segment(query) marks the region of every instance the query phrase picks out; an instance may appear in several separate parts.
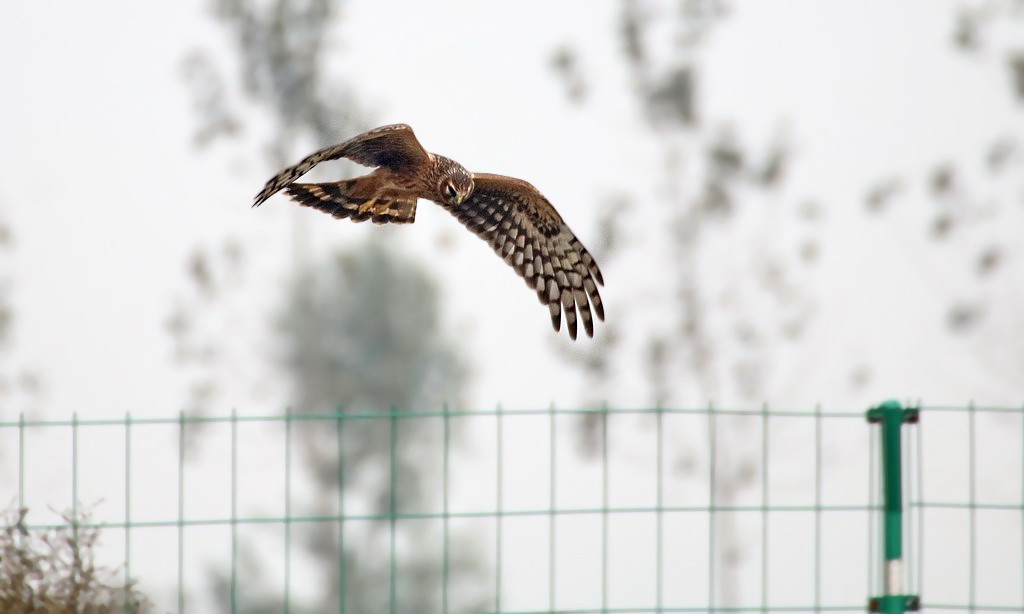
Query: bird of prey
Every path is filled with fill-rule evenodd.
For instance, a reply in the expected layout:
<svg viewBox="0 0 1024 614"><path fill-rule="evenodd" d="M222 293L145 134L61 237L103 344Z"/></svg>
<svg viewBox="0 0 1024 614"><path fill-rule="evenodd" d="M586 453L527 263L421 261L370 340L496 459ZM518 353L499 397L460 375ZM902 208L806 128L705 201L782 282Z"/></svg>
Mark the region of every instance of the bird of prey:
<svg viewBox="0 0 1024 614"><path fill-rule="evenodd" d="M577 311L587 335L593 337L593 315L604 320L603 304L597 286L604 283L597 263L546 198L531 184L522 180L494 174L472 173L451 159L425 151L408 125L396 124L373 129L340 144L321 149L271 178L255 199L256 207L282 189L298 204L321 210L335 217L361 222L369 220L377 224L414 222L417 202L421 197L439 204L484 241L520 275L548 309L555 332L560 329L563 311L571 339L577 338ZM366 175L336 182L308 184L294 182L321 162L345 158L376 170Z"/></svg>

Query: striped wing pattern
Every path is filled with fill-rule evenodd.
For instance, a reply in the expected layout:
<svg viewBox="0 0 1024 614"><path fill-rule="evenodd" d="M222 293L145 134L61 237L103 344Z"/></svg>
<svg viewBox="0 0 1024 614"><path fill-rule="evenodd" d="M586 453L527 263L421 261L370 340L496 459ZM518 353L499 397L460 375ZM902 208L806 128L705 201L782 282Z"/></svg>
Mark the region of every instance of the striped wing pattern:
<svg viewBox="0 0 1024 614"><path fill-rule="evenodd" d="M588 336L593 337L593 316L604 320L603 304L597 286L603 284L603 277L594 259L542 194L527 182L497 175L474 174L475 188L471 196L460 205L446 208L470 230L489 244L536 292L541 303L548 306L554 330L559 331L563 312L570 337L575 340L577 336L577 313Z"/></svg>
<svg viewBox="0 0 1024 614"><path fill-rule="evenodd" d="M427 153L406 124L396 124L372 130L340 144L319 150L271 178L254 200L256 207L282 189L299 204L317 209L339 218L378 223L411 223L415 220L417 197L430 198L445 208L470 230L489 244L500 257L515 270L548 308L553 328L560 331L563 313L570 338L576 340L579 320L588 336L593 337L595 319L604 320L604 310L598 287L604 283L601 272L593 258L546 198L532 185L522 180L491 174L473 174L471 188L464 186L458 196L433 191L437 181L451 176L468 178L468 172L454 161ZM344 158L378 169L368 175L332 183L301 184L294 182L322 161Z"/></svg>
<svg viewBox="0 0 1024 614"><path fill-rule="evenodd" d="M369 197L359 196L351 193L351 187L358 184L359 180L350 180L343 182L312 184L293 183L286 186L285 191L292 199L302 205L317 209L340 219L350 219L355 222L370 221L376 224L397 223L413 223L415 219L417 199L413 193L382 190Z"/></svg>
<svg viewBox="0 0 1024 614"><path fill-rule="evenodd" d="M270 179L255 199L253 206L258 206L289 184L294 182L322 162L345 158L369 167L382 167L397 172L417 172L418 168L429 163L430 156L416 138L410 127L404 124L394 124L369 131L340 144L324 148L306 157L297 164L282 171Z"/></svg>

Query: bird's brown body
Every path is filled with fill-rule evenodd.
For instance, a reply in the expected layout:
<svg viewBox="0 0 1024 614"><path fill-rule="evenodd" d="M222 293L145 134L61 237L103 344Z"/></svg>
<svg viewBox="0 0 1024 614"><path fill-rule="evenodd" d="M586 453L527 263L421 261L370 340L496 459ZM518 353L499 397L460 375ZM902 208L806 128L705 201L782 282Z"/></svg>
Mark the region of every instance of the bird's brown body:
<svg viewBox="0 0 1024 614"><path fill-rule="evenodd" d="M270 179L254 201L256 207L283 188L297 202L341 218L378 223L413 223L419 198L437 202L487 243L535 290L540 301L548 307L554 329L559 331L563 310L571 338L577 338L577 311L587 334L593 336L593 316L604 319L603 305L596 286L604 281L596 263L549 202L536 188L524 181L499 175L472 173L449 158L426 152L407 125L398 124L375 129L335 146L322 149ZM345 158L377 169L367 175L337 182L313 184L293 183L322 161Z"/></svg>

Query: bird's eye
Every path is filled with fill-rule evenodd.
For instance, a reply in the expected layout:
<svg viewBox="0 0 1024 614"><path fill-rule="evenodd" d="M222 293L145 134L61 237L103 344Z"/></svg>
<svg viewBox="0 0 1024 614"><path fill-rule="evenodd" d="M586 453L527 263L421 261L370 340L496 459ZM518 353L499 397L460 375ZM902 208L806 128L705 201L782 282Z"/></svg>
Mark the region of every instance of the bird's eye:
<svg viewBox="0 0 1024 614"><path fill-rule="evenodd" d="M446 183L445 186L446 195L452 200L456 199L457 195L457 191L454 186L454 185L450 183Z"/></svg>

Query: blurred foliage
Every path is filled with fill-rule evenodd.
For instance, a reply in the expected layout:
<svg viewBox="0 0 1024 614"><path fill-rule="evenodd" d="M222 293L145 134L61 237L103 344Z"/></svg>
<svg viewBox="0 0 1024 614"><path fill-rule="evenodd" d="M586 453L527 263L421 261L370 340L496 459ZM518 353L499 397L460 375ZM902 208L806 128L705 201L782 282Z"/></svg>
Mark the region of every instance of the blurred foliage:
<svg viewBox="0 0 1024 614"><path fill-rule="evenodd" d="M287 139L282 132L305 129L318 139L338 137L337 129L348 125L353 118L352 96L338 80L325 77L322 73L326 51L326 43L342 3L338 0L308 0L301 2L284 0L256 3L239 0L213 0L212 4L217 17L229 32L241 61L239 73L245 93L251 99L267 105L281 124L276 133Z"/></svg>
<svg viewBox="0 0 1024 614"><path fill-rule="evenodd" d="M598 210L601 239L593 248L610 278L630 260L642 240L648 256L671 261L654 289L616 307L617 318L630 319L629 311L653 310L652 326L640 331L622 330L612 319L591 345L565 350L586 375L585 402L596 407L616 385L617 362L641 356L652 402L689 404L729 390L752 402L762 397L780 354L802 339L817 310L809 279L829 247L820 240L828 206L812 198L782 205L794 155L789 136L799 128L781 121L771 142L754 143L740 118L717 120L702 107L702 47L729 15L729 3L719 0L619 0L618 38L633 108L656 148L654 184L642 199L629 184L608 195ZM339 140L359 114L350 88L323 75L325 51L342 2L311 0L305 2L210 0L238 56L230 71L202 49L187 58L184 68L200 118L197 141L204 143L242 131L237 106L254 103L272 119L270 162L289 162L307 140L319 145ZM403 357L387 353L420 352L405 346L410 340L390 335L395 295L363 277L383 266L399 286L419 283L402 277L403 266L361 261L358 252L349 252L296 275L283 318L284 364L303 408L344 403L346 408L417 407L418 394L431 403L445 376L458 380L458 367L443 375L403 370ZM947 238L971 231L980 247L967 262L982 284L1001 275L1010 250L984 239L1002 203L991 204L962 170L965 160L946 160L919 178L894 170L862 189L865 211L881 223L911 191L922 187L937 206L921 236L938 250L952 248ZM992 0L968 4L951 21L953 49L1006 65L1009 94L1024 100L1024 67L1018 47L996 41L995 32L1024 15L1020 0ZM571 45L560 45L551 53L550 66L572 104L591 105L598 90L588 82L588 58ZM750 485L749 450L723 446L715 494L723 504ZM969 332L988 313L983 292L977 298L941 297L949 305L948 332ZM1019 168L1019 139L1009 133L996 136L980 157L993 176ZM331 465L331 434L309 435L308 452L329 499L338 476ZM217 298L216 267L198 260L189 265L197 296ZM383 463L381 433L353 451L355 467ZM702 273L708 258L726 258L743 274L716 280ZM583 450L596 451L599 417L581 422ZM855 389L872 380L871 365L850 365L850 384ZM727 562L741 559L734 533L722 523ZM409 391L390 387L387 373L392 367L411 379ZM331 549L332 539L316 536L327 561L349 555ZM364 335L352 323L368 318L385 328ZM778 224L786 224L796 237L786 244L775 239ZM378 510L391 505L376 483L370 489ZM369 315L355 298L366 292L376 306ZM630 219L644 219L645 238L630 226ZM701 470L684 457L675 464L689 472ZM210 356L201 343L188 350L195 356ZM752 218L759 222L752 234L742 224ZM656 241L649 240L649 228L662 229ZM710 248L723 244L736 247L723 253ZM424 345L444 348L441 336ZM736 588L723 582L723 594L733 595ZM423 433L424 451L434 445ZM417 289L430 296L429 283Z"/></svg>
<svg viewBox="0 0 1024 614"><path fill-rule="evenodd" d="M615 236L604 249L595 250L612 278L617 261L630 259L624 245L638 246L623 223L626 208L663 230L661 242L643 241L647 249L659 244L657 258L670 258L674 266L661 282L677 320L670 326L629 335L615 333L590 348L569 353L587 374L587 404L596 405L613 389L614 368L607 354L623 355L639 344L645 357L650 394L655 403L699 402L728 390L753 403L764 396L772 365L781 350L800 340L818 304L806 280L828 247L821 242L822 205L773 206L786 187L788 167L794 162L788 135L800 128L781 121L774 142L756 147L747 142L742 118L708 121L701 107L701 49L717 27L729 18L729 3L713 0L656 1L619 0L619 37L622 63L628 73L634 107L660 151L660 171L653 203L615 195L601 211L601 228ZM939 161L921 180L894 170L864 189L865 210L881 219L922 183L936 205L924 233L939 259L968 260L980 281L999 278L1009 251L995 241L994 222L1011 203L998 199L990 185L967 179L962 169L974 160ZM1024 34L1024 3L1019 0L990 0L968 4L953 15L953 49L987 61L1008 62L1009 92L1020 100L1023 66L1019 42ZM760 212L764 234L729 257L748 261L745 274L725 283L702 276L699 262L729 235L738 236L751 212ZM587 77L587 59L570 45L555 48L550 65L571 102L582 105L592 102ZM980 160L992 176L1021 178L1020 138L1010 130L995 135ZM969 310L957 295L940 297L949 305L948 332L970 331L985 316L985 287L979 287ZM783 223L796 229L795 251L770 235ZM945 241L955 233L969 234L970 241L980 244L980 255L964 255L962 244ZM617 306L617 311L650 309L656 303L647 295L642 301ZM863 386L863 364L850 368L853 388Z"/></svg>
<svg viewBox="0 0 1024 614"><path fill-rule="evenodd" d="M453 341L441 334L437 290L424 269L394 254L397 246L386 246L379 238L339 253L297 272L286 294L286 301L280 316L281 363L289 379L297 412L347 411L355 413L434 410L449 402L457 403L465 380L464 365ZM362 472L389 464L389 433L378 428L363 432L364 422L348 422L343 456L346 468L345 482L359 483ZM324 488L334 488L338 483L335 433L313 430L303 449ZM417 429L419 421L403 421L404 436L413 438L405 442L398 459L403 474L418 474L417 459L406 454L425 444L426 452L440 454L438 440L423 441L433 433ZM382 495L370 497L379 503L374 513L386 513L389 503L385 494L390 486L385 482L370 485ZM415 479L398 495L416 500L422 497Z"/></svg>
<svg viewBox="0 0 1024 614"><path fill-rule="evenodd" d="M828 246L820 240L827 207L814 199L780 206L794 158L789 136L801 127L780 121L774 141L752 146L742 118L710 121L717 115L702 109L702 48L717 27L729 18L730 3L716 0L619 0L618 29L622 64L629 78L631 102L656 148L654 188L648 192L622 187L626 196L612 195L601 211L600 226L609 238L594 250L610 280L618 267L638 266L634 251L644 250L643 266L667 260L673 265L659 268L658 287L635 292L630 303L616 305L612 324L628 310L644 314L630 320L662 324L623 332L614 328L588 348L576 348L569 355L585 373L587 405L596 406L616 388L616 360L641 358L652 401L658 405L698 403L727 391L739 402L756 402L765 396L774 365L785 351L801 340L818 309L811 276ZM960 160L938 163L923 181L937 207L926 234L936 249L956 249L941 257L968 261L981 281L999 277L1008 250L984 237L994 236L990 222L1007 203L995 203L963 178ZM996 32L1024 18L1024 1L992 0L973 4L956 15L954 43L961 51L1008 63L1010 92L1024 102L1024 67L1017 34L994 41ZM754 483L747 441L757 433L746 425L737 425L720 434L724 441L716 471L715 500L726 505ZM588 58L569 45L555 49L550 66L572 104L592 104L595 89L587 83ZM895 170L864 189L865 210L881 221L922 180ZM733 571L746 546L734 526L717 526L723 551L721 592L727 607L740 592ZM948 332L970 332L988 312L983 291L975 298L941 297L949 305ZM1018 139L1008 132L996 135L981 161L994 174L1020 168ZM599 449L599 416L584 417L579 430L584 451L593 453ZM943 239L970 226L981 251L965 254L962 246L943 246ZM723 279L705 275L707 259L724 259L741 274ZM871 365L850 364L850 384L855 390L871 381ZM685 453L672 465L697 476L706 473ZM631 232L625 212L643 221L642 228ZM792 233L784 241L778 231L783 224Z"/></svg>
<svg viewBox="0 0 1024 614"><path fill-rule="evenodd" d="M1001 220L1020 192L1024 166L1020 145L1022 136L1009 126L995 135L987 146L971 155L957 159L938 162L922 177L891 178L881 181L878 186L895 185L899 187L884 196L885 207L879 206L878 190L869 192L866 205L871 212L880 213L904 195L903 185L923 185L925 194L933 203L933 212L921 234L931 245L937 256L951 262L967 259L966 264L975 274L975 285L968 290L959 288L956 296L941 296L947 304L946 326L949 332L959 334L976 330L989 313L993 281L1001 278L1004 261L1009 252L995 238ZM952 51L983 61L1006 61L1010 95L1024 104L1024 56L1019 43L1024 35L1024 3L1020 0L984 0L980 2L965 3L953 19ZM964 241L980 246L977 251L964 253ZM988 172L980 178L972 170L978 168ZM1017 183L1016 187L1007 191L1006 183ZM962 299L961 294L972 294L971 300Z"/></svg>
<svg viewBox="0 0 1024 614"><path fill-rule="evenodd" d="M359 555L353 548L345 551L346 584L350 587L343 610L337 606L337 577L331 585L331 595L325 601L333 605L311 605L293 597L286 606L283 596L263 587L273 585L279 578L272 578L257 554L244 543L239 546L239 577L246 577L246 592L237 596L236 611L248 614L279 614L286 611L297 614L345 611L357 614L396 612L422 614L440 613L442 579L436 560L437 544L425 544L425 534L410 535L410 551L397 572L400 576L400 588L395 609L391 608L387 579L391 573L386 558L375 551L374 556ZM452 587L447 612L485 612L488 608L480 601L467 601L464 584L472 583L472 577L449 576ZM456 540L451 545L450 570L452 574L460 574L477 565L479 561L465 556L474 551L474 544ZM213 591L219 603L229 603L231 588L229 578L217 575ZM313 546L320 548L337 540L335 535L320 535L325 541ZM481 585L472 587L474 592L483 592ZM385 552L388 545L381 543L377 546ZM332 568L338 563L335 559L328 562Z"/></svg>
<svg viewBox="0 0 1024 614"><path fill-rule="evenodd" d="M65 514L63 527L46 530L29 530L25 523L28 509L4 513L0 537L0 610L6 614L66 613L97 614L132 612L140 614L154 610L147 598L134 588L134 583L118 580L119 573L96 564L95 553L100 535L98 530L75 527L81 519Z"/></svg>
<svg viewBox="0 0 1024 614"><path fill-rule="evenodd" d="M438 292L427 271L397 254L398 247L378 238L322 258L298 257L277 320L278 373L284 375L289 398L300 413L342 410L349 412L415 411L459 402L466 376L463 360L440 327ZM234 73L224 69L224 58L200 49L185 58L183 71L198 118L197 145L204 146L218 138L242 136L247 126L238 118L252 116L252 104L272 121L268 162L276 168L311 148L338 141L353 129L358 112L348 88L322 71L341 3L329 0L246 2L238 0L210 0L213 10L235 53ZM423 489L432 465L424 460L442 458L441 436L422 421L401 421L397 434L402 445L393 452L398 484L393 493L389 479L392 432L355 420L345 422L340 447L336 430L295 427L309 474L315 482L313 506L325 515L334 515L341 488L345 496L368 501L375 514L433 501L434 494ZM182 364L196 368L192 397L198 406L209 403L221 380L221 339L205 321L231 302L246 259L243 247L225 240L223 247L197 248L187 265L191 299L179 303L167 326L176 339L176 356ZM293 611L335 609L342 598L351 613L387 611L390 573L380 536L387 522L368 522L340 546L337 526L330 522L295 529L322 575L317 603L292 604ZM412 531L399 522L396 538L415 547L403 548L394 564L403 579L399 610L429 613L440 607L440 558L425 555L439 548L437 531ZM452 612L472 605L484 586L474 548L467 544L450 562ZM268 592L242 596L245 611L281 611L283 596ZM253 578L266 571L256 551L243 547L241 561ZM218 602L230 588L226 578L214 573ZM306 241L299 224L292 238L299 252ZM341 596L337 574L344 564L347 592Z"/></svg>
<svg viewBox="0 0 1024 614"><path fill-rule="evenodd" d="M223 327L223 319L232 317L231 312L239 308L234 303L245 280L245 265L242 248L237 240L227 237L214 248L200 246L194 247L184 267L188 289L176 298L165 324L165 330L172 338L172 358L185 375L186 407L191 413L203 413L217 401L221 388L225 365L230 360L225 355Z"/></svg>
<svg viewBox="0 0 1024 614"><path fill-rule="evenodd" d="M210 0L211 8L237 54L237 63L232 66L236 79L224 75L233 71L223 66L223 57L205 49L196 49L184 59L182 72L192 96L198 122L195 142L204 146L219 137L237 137L244 127L241 117L250 115L254 109L240 109L244 104L253 104L276 125L271 131L271 161L274 167L292 160L297 144L310 140L317 146L339 141L359 115L352 92L340 80L324 77L323 67L329 44L329 38L343 2L339 0L309 0L301 2L282 0L255 3L242 0Z"/></svg>
<svg viewBox="0 0 1024 614"><path fill-rule="evenodd" d="M870 187L865 199L868 211L872 213L882 213L903 190L904 186L902 180L898 177L888 177L878 181L875 185Z"/></svg>
<svg viewBox="0 0 1024 614"><path fill-rule="evenodd" d="M191 95L197 126L193 139L197 147L206 147L219 139L242 139L250 126L242 119L256 115L270 119L272 126L267 152L268 170L290 162L311 142L318 146L338 140L355 119L354 105L342 82L324 77L321 69L327 41L342 2L330 0L247 2L236 0L209 0L212 13L222 27L233 54L216 53L207 47L193 49L182 61L182 76ZM245 285L246 244L233 238L227 237L194 247L185 266L189 285L183 296L177 299L165 324L174 341L174 360L188 376L187 408L200 413L216 401L230 366L220 329ZM264 387L256 383L252 388L265 392ZM305 238L296 236L294 242L302 244Z"/></svg>
<svg viewBox="0 0 1024 614"><path fill-rule="evenodd" d="M11 260L14 254L15 244L13 228L6 216L6 210L0 205L0 409L8 411L32 412L36 409L43 391L41 375L37 370L22 363L17 355L17 349L14 331L16 320L14 302L15 274Z"/></svg>
<svg viewBox="0 0 1024 614"><path fill-rule="evenodd" d="M623 63L629 75L634 106L656 144L660 158L655 201L637 200L636 191L623 186L624 195L614 195L600 211L600 226L608 240L595 247L604 268L610 268L641 240L629 235L625 214L640 215L663 231L656 241L642 241L674 264L664 272L657 304L671 303L670 320L661 327L642 331L643 339L631 338L612 329L588 348L571 353L587 375L587 404L597 404L608 395L615 366L608 364L625 346L639 344L645 357L645 373L655 404L680 403L719 396L721 373L726 372L746 398L753 400L762 394L767 363L773 358L767 339L780 343L801 333L793 320L810 309L810 302L793 279L799 272L796 267L811 265L819 259L821 248L811 231L802 242L799 255L774 253L771 248L758 253L752 245L750 257L765 266L752 267L756 280L737 279L728 292L756 292L786 304L766 315L755 301L719 301L720 289L703 277L697 264L711 236L720 236L723 230L738 227L740 209L761 206L783 186L792 157L787 126L782 123L774 139L758 149L746 144L736 122L706 121L700 110L700 49L716 26L729 16L726 4L718 1L646 2L620 0L619 32ZM560 47L553 56L552 66L572 102L586 105L585 59L570 47ZM725 349L714 330L742 330L736 351ZM655 304L648 300L619 307L619 318L624 310L643 310ZM801 221L812 230L819 217L804 217ZM668 381L687 381L688 394ZM669 55L651 52L671 48ZM587 437L591 451L596 440ZM592 424L584 432L595 433ZM756 291L744 286L754 283Z"/></svg>
<svg viewBox="0 0 1024 614"><path fill-rule="evenodd" d="M198 119L199 125L194 136L194 144L199 147L205 147L220 136L232 137L241 130L241 122L229 108L226 101L225 86L209 56L196 51L186 57L182 66L182 75L193 97L193 111Z"/></svg>
<svg viewBox="0 0 1024 614"><path fill-rule="evenodd" d="M11 297L13 282L13 277L8 264L2 278L0 278L0 349L9 349L11 342L11 327L13 319L13 307L11 303ZM7 261L11 258L13 249L13 233L9 223L6 219L0 218L0 257ZM4 382L0 387L1 391L8 386Z"/></svg>
<svg viewBox="0 0 1024 614"><path fill-rule="evenodd" d="M331 411L340 404L352 411L387 411L393 406L403 410L434 409L457 398L465 376L456 347L439 332L438 291L425 268L396 255L399 247L374 238L297 272L286 295L288 300L281 318L285 369L292 376L295 403L305 411Z"/></svg>
<svg viewBox="0 0 1024 614"><path fill-rule="evenodd" d="M298 412L342 411L360 413L430 410L458 401L465 379L465 368L454 341L441 333L438 290L422 267L397 255L398 246L375 238L299 270L291 282L280 318L282 364L290 380ZM337 502L339 484L370 504L371 513L382 514L437 504L437 493L424 490L427 469L443 452L441 433L426 421L404 420L387 429L369 421L346 421L340 448L335 430L318 428L301 429L302 449L317 482L318 506L327 512ZM374 529L350 536L344 554L338 551L337 526L318 524L306 535L309 551L329 573L323 583L333 588L322 607L339 602L336 567L343 559L348 577L345 599L348 611L369 613L387 610L389 570L386 557L367 557L364 553L378 549ZM396 563L403 584L398 611L434 612L441 603L438 560L424 554L435 550L436 534L399 525L397 539L410 546ZM479 573L480 563L472 558L473 548L467 548L457 561L452 561L452 595L468 607L486 583ZM387 521L376 521L361 526L385 530ZM397 479L393 489L386 476L393 471ZM339 479L339 462L344 466L343 479ZM398 446L392 449L392 437L398 437Z"/></svg>
<svg viewBox="0 0 1024 614"><path fill-rule="evenodd" d="M707 122L700 110L700 48L716 25L729 15L724 4L718 1L648 2L620 0L619 28L621 56L631 80L631 99L658 150L655 200L639 200L628 186L604 204L599 221L605 240L594 248L610 280L618 261L630 258L628 247L644 246L646 261L671 261L671 266L659 268L658 288L644 290L636 302L617 306L617 319L630 309L644 313L633 321L653 321L659 324L627 334L611 323L592 345L568 354L586 374L587 404L597 407L615 385L616 363L639 348L652 402L658 406L716 398L723 387L721 377L730 377L729 388L752 400L761 395L776 347L800 337L813 304L796 276L819 259L821 247L812 231L821 218L818 205L806 205L797 222L810 229L801 245L801 257L780 253L770 244L770 224L764 224L765 239L745 247L737 257L745 261L747 274L724 285L703 275L701 264L709 244L725 233L738 231L742 210L765 206L785 182L792 155L786 126L781 124L775 139L762 149L745 144L736 122ZM721 446L713 489L716 501L727 506L755 482L749 446ZM716 526L716 538L721 546L720 588L724 606L734 605L740 593L737 570L747 550L734 518L727 515ZM584 60L568 47L557 50L551 64L573 103L587 104ZM596 412L581 418L578 429L582 452L593 456L601 447L601 415ZM683 474L707 475L690 450L681 450L670 464ZM742 423L721 437L739 443L751 437L750 424ZM632 236L625 215L644 220L642 237ZM669 56L656 58L651 48L671 48Z"/></svg>

